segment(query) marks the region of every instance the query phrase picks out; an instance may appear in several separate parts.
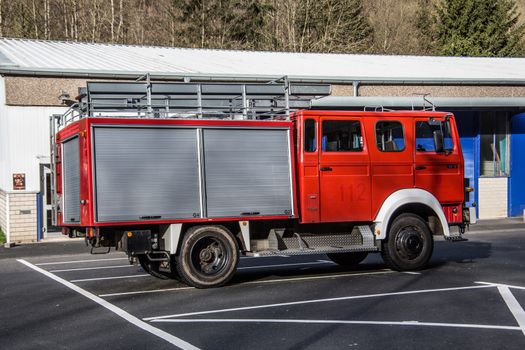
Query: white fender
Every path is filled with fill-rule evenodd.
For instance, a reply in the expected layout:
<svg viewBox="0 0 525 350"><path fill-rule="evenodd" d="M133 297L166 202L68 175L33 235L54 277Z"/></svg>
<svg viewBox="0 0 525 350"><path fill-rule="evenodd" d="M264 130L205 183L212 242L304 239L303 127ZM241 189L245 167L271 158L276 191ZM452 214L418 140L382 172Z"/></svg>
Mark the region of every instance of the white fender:
<svg viewBox="0 0 525 350"><path fill-rule="evenodd" d="M387 227L393 213L400 207L406 204L424 204L433 210L436 214L441 224L443 231L445 237L450 237L450 232L448 223L442 209L442 207L436 197L429 192L422 189L414 188L410 189L404 189L394 192L384 201L374 221L375 223L375 228L374 232L377 239L386 239Z"/></svg>

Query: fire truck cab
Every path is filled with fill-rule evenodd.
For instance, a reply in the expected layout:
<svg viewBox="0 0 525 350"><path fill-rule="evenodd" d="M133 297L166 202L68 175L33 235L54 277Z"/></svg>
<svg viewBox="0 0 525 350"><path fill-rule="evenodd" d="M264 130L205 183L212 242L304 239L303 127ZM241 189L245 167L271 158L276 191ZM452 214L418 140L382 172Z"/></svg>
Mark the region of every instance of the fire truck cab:
<svg viewBox="0 0 525 350"><path fill-rule="evenodd" d="M357 265L370 253L380 253L388 267L399 271L423 269L433 252L433 236L441 235L450 240L461 240L466 226L475 221L470 208L464 207L466 191L471 191L464 179L464 163L454 116L450 113L431 111L355 111L298 109L284 118L240 120L234 117L208 118L146 116L141 118L86 115L66 123L64 117L52 118L52 157L55 171L56 219L66 233L81 232L94 249L114 248L125 250L131 262L138 261L146 271L159 278L179 278L188 284L200 288L215 287L227 283L234 275L240 255L255 256L325 254L336 263L347 266ZM55 131L57 122L63 126Z"/></svg>

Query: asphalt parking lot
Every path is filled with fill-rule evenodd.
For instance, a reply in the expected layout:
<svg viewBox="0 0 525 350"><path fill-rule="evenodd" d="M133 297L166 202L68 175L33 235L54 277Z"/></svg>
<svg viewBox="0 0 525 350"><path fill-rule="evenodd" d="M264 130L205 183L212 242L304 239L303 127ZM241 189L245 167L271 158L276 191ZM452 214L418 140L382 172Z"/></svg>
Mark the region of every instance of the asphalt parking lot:
<svg viewBox="0 0 525 350"><path fill-rule="evenodd" d="M160 280L148 275L138 266L130 266L122 253L114 252L107 255L91 255L81 242L30 245L0 250L0 349L165 349L169 348L236 349L422 349L525 349L525 225L517 222L482 226L484 231L468 234L469 241L453 243L437 240L430 268L419 272L401 273L387 270L378 254L371 255L356 269L344 269L330 262L325 255L295 257L241 258L238 272L230 284L218 289L198 290L173 280Z"/></svg>

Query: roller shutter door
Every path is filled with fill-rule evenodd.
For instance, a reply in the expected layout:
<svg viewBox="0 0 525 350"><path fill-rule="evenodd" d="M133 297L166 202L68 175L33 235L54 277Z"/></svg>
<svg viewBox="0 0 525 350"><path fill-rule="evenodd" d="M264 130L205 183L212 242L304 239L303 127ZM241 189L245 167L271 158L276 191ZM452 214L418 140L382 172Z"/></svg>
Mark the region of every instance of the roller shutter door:
<svg viewBox="0 0 525 350"><path fill-rule="evenodd" d="M192 218L201 216L197 133L197 129L101 127L95 127L94 132L95 147L96 211L97 221L102 222L158 220Z"/></svg>
<svg viewBox="0 0 525 350"><path fill-rule="evenodd" d="M63 219L64 223L80 223L80 164L79 141L78 136L63 143L63 163L64 195L64 214Z"/></svg>
<svg viewBox="0 0 525 350"><path fill-rule="evenodd" d="M290 150L288 142L288 137L289 130L277 129L203 129L207 209L208 217L230 217L250 215L290 215L292 211L290 169Z"/></svg>

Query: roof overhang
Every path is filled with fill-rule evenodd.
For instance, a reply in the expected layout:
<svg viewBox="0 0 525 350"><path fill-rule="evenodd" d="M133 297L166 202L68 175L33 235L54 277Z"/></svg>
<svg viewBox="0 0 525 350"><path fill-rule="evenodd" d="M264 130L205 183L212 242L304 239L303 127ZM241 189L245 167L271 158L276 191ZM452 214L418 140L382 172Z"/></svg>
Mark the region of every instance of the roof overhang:
<svg viewBox="0 0 525 350"><path fill-rule="evenodd" d="M407 97L368 97L360 96L356 97L336 96L328 96L311 102L312 109L379 109L383 108L390 109L417 109L430 108L433 104L438 110L445 109L510 109L514 110L525 109L525 97L426 97L426 102L421 96Z"/></svg>
<svg viewBox="0 0 525 350"><path fill-rule="evenodd" d="M10 76L55 77L101 79L113 79L134 80L148 73L153 80L188 81L203 82L210 81L237 82L266 82L283 78L283 75L266 75L201 73L125 71L89 70L78 69L74 70L62 69L31 69L3 63L0 56L0 74ZM305 83L338 84L364 84L387 85L491 85L518 86L525 85L525 79L470 79L424 78L388 77L383 78L360 76L351 77L310 75L286 75L290 82Z"/></svg>

